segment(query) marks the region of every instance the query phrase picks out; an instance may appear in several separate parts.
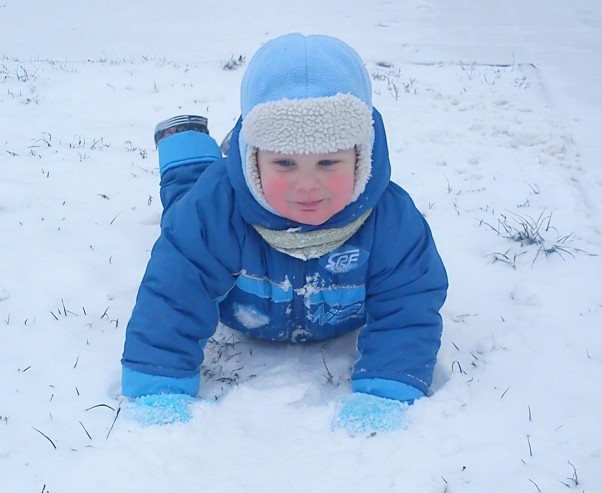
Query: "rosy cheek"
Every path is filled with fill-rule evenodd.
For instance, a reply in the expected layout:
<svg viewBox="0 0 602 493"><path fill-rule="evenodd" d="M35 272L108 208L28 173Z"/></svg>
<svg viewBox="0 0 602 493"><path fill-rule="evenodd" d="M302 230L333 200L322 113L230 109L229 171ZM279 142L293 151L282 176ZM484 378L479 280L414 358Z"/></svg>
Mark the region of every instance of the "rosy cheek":
<svg viewBox="0 0 602 493"><path fill-rule="evenodd" d="M329 190L342 199L347 196L350 197L352 193L354 184L354 177L346 174L338 174L328 178L328 185Z"/></svg>
<svg viewBox="0 0 602 493"><path fill-rule="evenodd" d="M272 202L280 200L285 197L289 189L289 185L286 180L278 177L270 177L261 181L263 190L267 200L270 205L273 205Z"/></svg>

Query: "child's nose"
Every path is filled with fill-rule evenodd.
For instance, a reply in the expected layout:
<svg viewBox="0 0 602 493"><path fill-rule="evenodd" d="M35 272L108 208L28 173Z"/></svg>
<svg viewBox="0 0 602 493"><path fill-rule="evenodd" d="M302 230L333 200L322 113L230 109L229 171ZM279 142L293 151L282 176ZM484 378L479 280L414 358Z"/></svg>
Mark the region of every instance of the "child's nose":
<svg viewBox="0 0 602 493"><path fill-rule="evenodd" d="M312 173L300 173L295 183L296 188L301 191L310 191L316 189L320 186L318 177Z"/></svg>

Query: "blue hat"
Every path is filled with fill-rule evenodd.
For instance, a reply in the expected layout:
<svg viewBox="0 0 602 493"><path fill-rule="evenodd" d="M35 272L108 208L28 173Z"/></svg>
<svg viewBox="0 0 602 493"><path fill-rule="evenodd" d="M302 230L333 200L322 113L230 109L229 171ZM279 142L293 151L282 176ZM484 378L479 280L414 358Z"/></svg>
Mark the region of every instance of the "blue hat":
<svg viewBox="0 0 602 493"><path fill-rule="evenodd" d="M296 33L279 37L268 42L254 54L244 75L241 86L242 133L239 143L244 175L250 190L261 205L272 212L262 192L255 153L258 149L289 154L320 154L355 148L358 155L355 184L351 202L355 201L363 191L371 175L371 152L374 139L370 77L359 55L349 46L337 38L323 35L306 36Z"/></svg>

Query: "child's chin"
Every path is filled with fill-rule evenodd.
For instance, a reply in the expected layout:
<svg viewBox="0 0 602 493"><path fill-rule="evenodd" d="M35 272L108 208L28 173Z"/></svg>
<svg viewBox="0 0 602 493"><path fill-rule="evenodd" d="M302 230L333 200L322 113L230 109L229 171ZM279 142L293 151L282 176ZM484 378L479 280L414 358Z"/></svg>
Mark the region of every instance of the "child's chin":
<svg viewBox="0 0 602 493"><path fill-rule="evenodd" d="M304 212L296 213L295 212L294 217L288 217L296 222L308 225L317 226L321 225L328 221L332 216L334 214L328 214L323 212L305 211Z"/></svg>

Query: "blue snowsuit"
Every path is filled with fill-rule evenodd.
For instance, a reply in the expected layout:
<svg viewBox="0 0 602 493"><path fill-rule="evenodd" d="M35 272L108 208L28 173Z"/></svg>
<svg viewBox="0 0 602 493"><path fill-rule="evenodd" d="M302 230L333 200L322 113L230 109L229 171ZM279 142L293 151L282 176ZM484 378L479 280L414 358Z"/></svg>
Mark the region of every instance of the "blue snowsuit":
<svg viewBox="0 0 602 493"><path fill-rule="evenodd" d="M228 158L222 158L216 143L209 136L196 132L177 133L161 142L161 194L164 207L160 236L155 245L128 325L123 360L123 392L127 397L168 392L196 395L199 385L199 373L205 342L214 334L218 321L254 337L276 341L299 342L331 338L360 328L352 380L353 389L400 400L412 400L428 392L440 343L442 323L439 311L446 297L447 277L427 224L407 193L390 180L390 166L384 126L378 111L373 112L375 138L372 153L372 175L360 197L321 226L302 225L279 216L260 206L249 190L242 171L238 141L241 123L236 124ZM341 227L371 209L370 215L357 232L340 247L315 259L301 260L273 249L254 229L253 224L274 230L296 228L300 231Z"/></svg>

